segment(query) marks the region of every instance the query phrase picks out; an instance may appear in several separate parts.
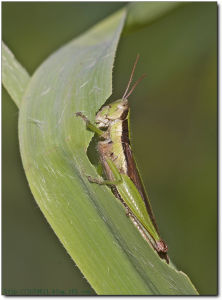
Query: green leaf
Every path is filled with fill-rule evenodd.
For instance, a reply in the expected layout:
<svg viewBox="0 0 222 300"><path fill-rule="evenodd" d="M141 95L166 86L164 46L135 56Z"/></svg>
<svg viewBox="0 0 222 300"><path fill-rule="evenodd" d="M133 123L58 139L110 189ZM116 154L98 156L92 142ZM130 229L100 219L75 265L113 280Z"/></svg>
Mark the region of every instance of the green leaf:
<svg viewBox="0 0 222 300"><path fill-rule="evenodd" d="M176 270L172 264L167 265L143 239L135 227L128 218L120 202L116 199L108 188L89 183L86 174L96 177L97 173L87 157L87 149L93 134L85 129L85 125L82 120L75 117L74 112L83 111L89 119L94 120L96 112L111 94L112 90L112 70L116 48L124 23L126 13L124 9L103 21L81 36L60 49L48 58L38 69L30 80L24 94L19 117L19 137L22 159L27 178L32 192L42 212L67 251L78 266L88 281L98 294L144 295L150 294L169 295L191 295L198 294L189 279L185 274Z"/></svg>
<svg viewBox="0 0 222 300"><path fill-rule="evenodd" d="M4 43L3 41L2 43L2 81L5 88L17 106L19 107L24 92L26 88L30 78L28 73L27 72L16 59L13 54Z"/></svg>
<svg viewBox="0 0 222 300"><path fill-rule="evenodd" d="M168 13L172 10L178 7L182 3L178 2L163 2L159 1L161 2L133 2L129 5L126 23L124 29L124 33L132 32L150 24Z"/></svg>
<svg viewBox="0 0 222 300"><path fill-rule="evenodd" d="M141 236L125 214L124 210L119 202L112 194L108 188L90 184L86 178L86 174L97 176L95 170L87 158L86 151L92 136L86 129L81 119L75 118L74 113L81 110L93 121L96 112L111 94L112 66L117 45L125 17L125 11L122 10L56 52L39 68L32 78L25 94L20 114L19 127L20 144L23 163L32 193L48 221L70 255L77 264L87 279L98 294L196 294L196 291L187 277L162 261Z"/></svg>

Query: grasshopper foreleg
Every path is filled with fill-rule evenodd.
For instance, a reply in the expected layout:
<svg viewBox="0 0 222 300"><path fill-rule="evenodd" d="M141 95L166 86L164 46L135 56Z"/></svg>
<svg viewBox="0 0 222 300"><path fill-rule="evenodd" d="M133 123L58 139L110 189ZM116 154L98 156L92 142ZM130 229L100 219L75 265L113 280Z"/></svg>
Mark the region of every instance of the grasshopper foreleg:
<svg viewBox="0 0 222 300"><path fill-rule="evenodd" d="M74 114L78 117L81 117L85 122L86 123L86 127L91 131L95 133L99 136L102 136L104 133L104 131L100 130L98 127L88 120L88 119L82 112L78 112Z"/></svg>

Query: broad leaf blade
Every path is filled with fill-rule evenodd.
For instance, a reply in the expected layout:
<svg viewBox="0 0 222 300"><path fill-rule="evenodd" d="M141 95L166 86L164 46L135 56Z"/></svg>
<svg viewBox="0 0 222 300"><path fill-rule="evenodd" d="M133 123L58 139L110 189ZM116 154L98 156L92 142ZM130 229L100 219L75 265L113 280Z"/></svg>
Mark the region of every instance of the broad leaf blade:
<svg viewBox="0 0 222 300"><path fill-rule="evenodd" d="M20 111L19 126L19 132L20 146L24 168L33 194L39 206L58 237L70 255L98 294L197 294L196 290L186 275L176 270L162 261L149 245L144 241L135 227L127 217L121 204L112 194L108 188L90 184L86 178L86 174L97 176L94 168L90 163L86 153L88 145L92 137L92 133L86 130L83 120L75 118L74 113L80 111L84 112L90 119L94 121L95 113L111 94L112 69L116 48L125 18L125 9L116 14L102 22L86 33L62 48L50 57L41 65L32 78L26 90Z"/></svg>
<svg viewBox="0 0 222 300"><path fill-rule="evenodd" d="M13 54L6 45L2 41L2 81L5 88L17 106L19 107L24 92L26 88L30 78L28 73L27 72L16 59Z"/></svg>

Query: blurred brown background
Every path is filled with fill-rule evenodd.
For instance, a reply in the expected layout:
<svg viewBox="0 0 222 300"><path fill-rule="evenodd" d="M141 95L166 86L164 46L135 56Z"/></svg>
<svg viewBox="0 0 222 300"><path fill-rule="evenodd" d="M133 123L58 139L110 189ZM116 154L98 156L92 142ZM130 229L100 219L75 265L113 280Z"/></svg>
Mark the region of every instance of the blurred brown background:
<svg viewBox="0 0 222 300"><path fill-rule="evenodd" d="M165 16L148 26L131 34L123 36L120 42L114 67L113 88L114 92L111 98L114 100L121 97L126 86L136 54L140 52L140 60L136 72L136 78L146 72L148 76L130 97L131 109L131 127L134 150L161 232L169 247L169 255L179 269L187 273L201 294L215 294L217 290L217 6L216 2L185 3ZM2 245L3 255L2 286L4 294L33 294L36 289L42 290L37 294L95 294L81 273L71 260L42 215L29 190L20 159L17 130L18 109L3 88L2 99L2 130L3 194L2 211L3 217L2 228L3 232ZM85 31L94 24L126 4L107 2L94 3L62 2L56 3L6 2L2 4L2 38L31 75L46 57L66 42Z"/></svg>

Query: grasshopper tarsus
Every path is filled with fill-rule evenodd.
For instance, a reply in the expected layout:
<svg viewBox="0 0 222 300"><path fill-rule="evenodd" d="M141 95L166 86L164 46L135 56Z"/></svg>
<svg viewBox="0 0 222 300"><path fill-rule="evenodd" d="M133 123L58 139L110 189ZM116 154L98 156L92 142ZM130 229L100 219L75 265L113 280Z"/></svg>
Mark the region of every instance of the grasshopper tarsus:
<svg viewBox="0 0 222 300"><path fill-rule="evenodd" d="M91 177L90 175L86 175L86 177L87 177L89 182L93 183L100 184L100 185L103 184L103 181L100 180L96 178Z"/></svg>
<svg viewBox="0 0 222 300"><path fill-rule="evenodd" d="M75 113L76 117L81 117L86 123L89 122L88 118L81 112L77 112Z"/></svg>

